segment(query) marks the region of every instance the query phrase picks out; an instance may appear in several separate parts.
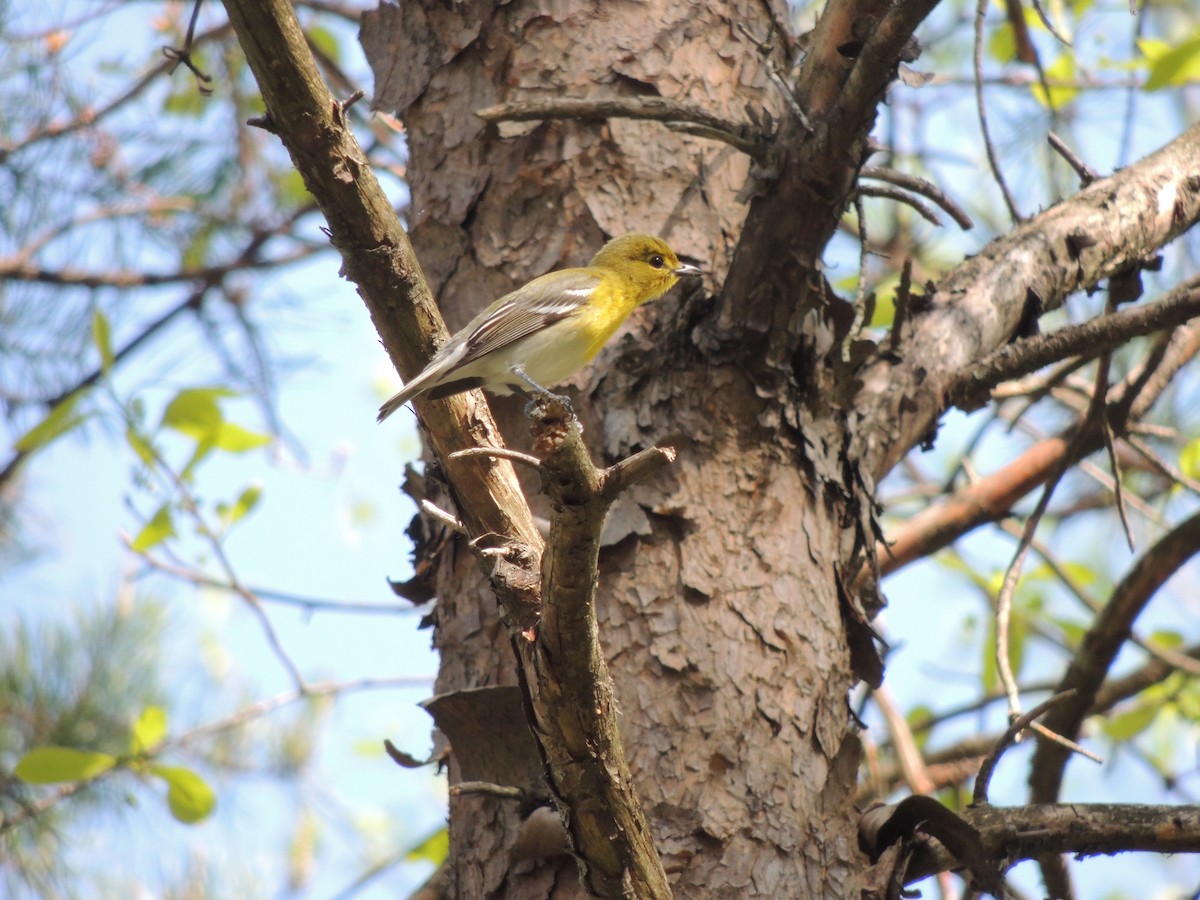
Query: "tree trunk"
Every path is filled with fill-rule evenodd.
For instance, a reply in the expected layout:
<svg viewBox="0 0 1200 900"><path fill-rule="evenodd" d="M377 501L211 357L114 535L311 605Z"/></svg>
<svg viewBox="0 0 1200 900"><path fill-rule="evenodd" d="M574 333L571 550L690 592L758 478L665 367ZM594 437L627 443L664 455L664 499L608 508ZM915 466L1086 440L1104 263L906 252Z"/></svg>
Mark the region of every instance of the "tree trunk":
<svg viewBox="0 0 1200 900"><path fill-rule="evenodd" d="M851 810L859 753L845 701L852 680L836 582L848 547L842 497L811 473L836 470L837 435L805 447L736 352L714 365L713 340L735 348L747 323L713 302L677 293L642 312L577 381L576 406L598 465L654 444L674 446L680 455L675 465L622 499L610 518L601 550L600 638L616 684L622 733L635 784L676 896L852 896L860 867ZM748 158L722 143L676 133L660 123L619 119L488 126L473 113L496 103L537 98L665 97L689 101L730 120L744 120L746 103L771 110L783 101L768 83L761 53L738 26L776 45L772 64L786 69L783 5L755 2L543 3L410 3L367 16L364 32L377 27L400 65L376 83L376 104L401 116L410 138L411 238L452 330L494 297L545 270L586 261L606 237L634 229L657 233L712 272L707 288L723 283L747 208L734 198L750 174ZM451 799L451 896L582 897L575 861L565 856L513 865L509 853L520 829L520 812L511 801L464 795ZM438 694L515 681L513 653L493 600L470 552L440 555L436 643L442 655ZM527 441L518 403L498 408L509 444ZM452 747L451 782L463 776ZM748 323L759 336L771 326Z"/></svg>

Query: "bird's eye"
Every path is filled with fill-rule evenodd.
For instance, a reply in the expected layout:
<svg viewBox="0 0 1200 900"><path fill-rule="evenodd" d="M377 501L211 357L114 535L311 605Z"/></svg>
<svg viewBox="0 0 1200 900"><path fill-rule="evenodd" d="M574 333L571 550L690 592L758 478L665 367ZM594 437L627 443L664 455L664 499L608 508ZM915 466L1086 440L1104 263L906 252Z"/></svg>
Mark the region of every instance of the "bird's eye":
<svg viewBox="0 0 1200 900"><path fill-rule="evenodd" d="M661 255L655 254L650 257L648 261L651 266L656 269L660 269L664 267L665 263L664 259Z"/></svg>

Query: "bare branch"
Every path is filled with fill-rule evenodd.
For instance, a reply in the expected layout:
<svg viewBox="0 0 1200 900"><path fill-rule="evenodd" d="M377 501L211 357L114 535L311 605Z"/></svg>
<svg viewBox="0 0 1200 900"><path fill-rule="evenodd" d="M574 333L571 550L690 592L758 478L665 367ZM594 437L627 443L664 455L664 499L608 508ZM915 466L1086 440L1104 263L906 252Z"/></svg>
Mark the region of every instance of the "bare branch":
<svg viewBox="0 0 1200 900"><path fill-rule="evenodd" d="M1200 278L1195 278L1171 291L1158 301L1122 310L1076 325L1067 326L1050 333L1021 339L1000 349L954 376L946 390L947 402L965 409L975 408L990 389L1002 382L1028 374L1054 362L1074 356L1094 357L1128 343L1130 339L1170 328L1200 315Z"/></svg>
<svg viewBox="0 0 1200 900"><path fill-rule="evenodd" d="M1072 696L1073 690L1052 696L1015 720L996 743L993 749L980 765L973 793L972 803L977 806L988 803L988 789L993 772L1000 758L1008 747L1017 741L1023 732L1030 727L1035 720L1052 708Z"/></svg>
<svg viewBox="0 0 1200 900"><path fill-rule="evenodd" d="M856 191L860 195L893 200L909 206L930 223L936 227L941 227L942 222L935 212L928 206L907 192L891 187L864 185L860 184Z"/></svg>
<svg viewBox="0 0 1200 900"><path fill-rule="evenodd" d="M882 356L862 369L863 388L857 405L864 414L863 457L870 472L884 473L927 433L945 409L944 386L982 357L1011 341L1022 322L1060 306L1068 295L1136 265L1194 224L1200 215L1200 182L1186 173L1200 171L1200 125L1196 125L1159 152L1092 185L985 247L981 252L960 264L939 284L920 315L911 316L906 345L937 349L908 360Z"/></svg>
<svg viewBox="0 0 1200 900"><path fill-rule="evenodd" d="M1018 210L1013 196L1004 176L989 129L983 89L983 48L984 24L988 7L988 0L977 0L974 24L974 39L973 62L976 107L988 162L1013 222L1018 224L1023 218Z"/></svg>
<svg viewBox="0 0 1200 900"><path fill-rule="evenodd" d="M943 209L964 230L971 230L974 224L966 212L938 187L924 179L881 166L865 165L859 171L860 177L884 181L926 197Z"/></svg>
<svg viewBox="0 0 1200 900"><path fill-rule="evenodd" d="M478 110L476 115L488 122L555 120L599 120L613 118L624 118L659 121L670 127L683 126L680 130L698 127L701 131L690 131L728 144L756 159L762 159L767 153L766 135L759 134L750 124L727 121L694 105L659 97L621 97L598 99L560 98L543 98L515 101Z"/></svg>
<svg viewBox="0 0 1200 900"><path fill-rule="evenodd" d="M1055 709L1043 724L1060 734L1074 736L1091 708L1117 654L1128 639L1135 620L1159 589L1183 564L1200 550L1200 513L1184 521L1142 555L1116 587L1103 612L1091 626L1059 687L1061 691L1073 689L1078 692L1071 700ZM1032 763L1031 796L1036 803L1056 801L1068 754L1061 748L1043 741L1038 746Z"/></svg>
<svg viewBox="0 0 1200 900"><path fill-rule="evenodd" d="M599 641L595 602L599 573L600 535L606 513L621 488L665 465L674 453L648 450L603 473L595 469L580 436L579 426L562 403L545 401L546 413L534 421L534 451L542 456L542 482L552 510L542 574L542 613L535 641L515 641L521 665L521 682L533 720L530 726L541 748L553 794L581 861L581 875L589 890L602 897L670 898L671 892L647 822L636 795L620 737L613 684Z"/></svg>

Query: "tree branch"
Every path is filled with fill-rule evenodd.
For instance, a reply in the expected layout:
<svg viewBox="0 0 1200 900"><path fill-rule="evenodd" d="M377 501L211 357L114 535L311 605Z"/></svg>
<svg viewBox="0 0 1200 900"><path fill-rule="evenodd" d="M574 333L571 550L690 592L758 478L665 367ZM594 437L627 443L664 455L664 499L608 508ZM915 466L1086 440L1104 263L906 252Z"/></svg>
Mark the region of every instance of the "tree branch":
<svg viewBox="0 0 1200 900"><path fill-rule="evenodd" d="M1073 463L1103 447L1102 437L1094 422L1082 418L1079 422L1055 436L1039 442L1002 468L960 490L947 499L912 516L877 550L881 574L891 574L911 562L936 552L983 524L995 521L1009 514L1016 502L1040 485L1055 471L1069 451L1073 451L1068 463ZM1167 353L1152 378L1135 392L1141 373L1134 373L1124 381L1125 388L1117 393L1110 405L1110 414L1117 414L1122 407L1130 403L1127 421L1137 421L1153 404L1172 377L1200 351L1200 327L1189 325L1176 332L1169 341ZM1073 437L1083 428L1091 430L1086 441L1076 444ZM1114 421L1123 422L1119 414Z"/></svg>
<svg viewBox="0 0 1200 900"><path fill-rule="evenodd" d="M927 434L947 407L945 389L961 371L1013 338L1022 320L1059 307L1070 294L1134 267L1200 219L1200 125L1196 125L1158 152L1110 177L1099 181L984 248L944 277L920 314L911 315L903 347L921 346L923 353L898 360L881 356L862 371L864 386L856 405L865 418L856 435L865 463L878 478Z"/></svg>
<svg viewBox="0 0 1200 900"><path fill-rule="evenodd" d="M981 406L990 390L1003 382L1035 371L1054 362L1074 356L1094 357L1115 349L1132 339L1172 327L1200 315L1200 278L1195 278L1171 291L1167 296L1155 302L1123 310L1076 325L1067 326L1047 334L1021 339L996 351L981 361L954 375L946 389L946 399L949 404L970 410Z"/></svg>
<svg viewBox="0 0 1200 900"><path fill-rule="evenodd" d="M552 508L542 579L542 615L535 642L515 640L535 736L541 748L550 785L573 848L581 862L581 875L590 892L602 898L668 898L672 895L648 825L635 792L620 737L614 688L599 641L595 602L599 573L600 534L609 507L623 487L646 477L673 458L671 451L648 450L604 471L595 470L573 418L552 409L548 416L534 421L534 452L542 458L542 484Z"/></svg>
<svg viewBox="0 0 1200 900"><path fill-rule="evenodd" d="M961 818L978 831L988 859L1012 862L1033 858L1046 853L1084 856L1133 851L1165 853L1200 853L1200 808L1173 805L1111 804L1039 804L1020 807L979 806L967 808L960 813ZM918 859L908 872L907 882L911 883L961 864L941 847L931 846L929 855Z"/></svg>
<svg viewBox="0 0 1200 900"><path fill-rule="evenodd" d="M1184 521L1147 551L1134 565L1114 590L1104 610L1093 623L1058 688L1059 692L1075 690L1075 696L1049 713L1043 723L1056 732L1071 737L1077 734L1084 719L1090 710L1116 656L1131 634L1134 621L1162 585L1186 562L1200 550L1200 513ZM1036 802L1054 802L1057 798L1068 753L1059 746L1040 740L1031 765L1031 798Z"/></svg>
<svg viewBox="0 0 1200 900"><path fill-rule="evenodd" d="M489 122L555 120L599 120L613 118L624 118L659 121L671 128L724 142L756 159L765 159L768 148L767 135L761 133L751 125L725 120L697 106L662 97L637 96L596 99L568 98L540 98L514 101L477 110L475 115Z"/></svg>
<svg viewBox="0 0 1200 900"><path fill-rule="evenodd" d="M229 0L225 7L264 97L270 129L279 135L326 218L332 242L342 256L344 276L354 282L390 355L403 377L416 374L448 336L407 237L355 138L346 125L344 109L323 84L291 4L285 0ZM536 572L543 545L509 461L489 456L464 458L456 463L455 490L460 516L473 535L497 535L524 572ZM473 445L503 446L500 436L482 395L474 392L437 401L416 401L433 451L444 460L454 451ZM506 611L520 611L528 606L528 596L522 596L519 577L498 583Z"/></svg>

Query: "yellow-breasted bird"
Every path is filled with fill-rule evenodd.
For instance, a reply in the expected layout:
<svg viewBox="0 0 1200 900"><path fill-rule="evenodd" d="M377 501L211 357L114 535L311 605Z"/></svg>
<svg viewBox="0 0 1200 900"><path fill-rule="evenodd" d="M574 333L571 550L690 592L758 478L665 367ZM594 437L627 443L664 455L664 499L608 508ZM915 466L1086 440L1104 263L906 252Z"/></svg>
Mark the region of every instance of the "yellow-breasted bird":
<svg viewBox="0 0 1200 900"><path fill-rule="evenodd" d="M607 242L586 267L564 269L543 275L495 301L449 340L419 374L379 408L378 421L382 421L417 395L426 394L436 399L480 387L498 394L521 392L548 393L543 386L564 380L592 359L636 307L661 297L683 276L703 274L699 268L683 263L665 242L648 234L628 233Z"/></svg>

